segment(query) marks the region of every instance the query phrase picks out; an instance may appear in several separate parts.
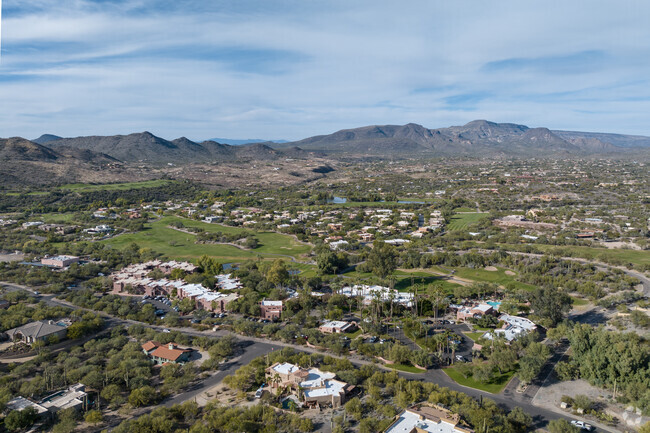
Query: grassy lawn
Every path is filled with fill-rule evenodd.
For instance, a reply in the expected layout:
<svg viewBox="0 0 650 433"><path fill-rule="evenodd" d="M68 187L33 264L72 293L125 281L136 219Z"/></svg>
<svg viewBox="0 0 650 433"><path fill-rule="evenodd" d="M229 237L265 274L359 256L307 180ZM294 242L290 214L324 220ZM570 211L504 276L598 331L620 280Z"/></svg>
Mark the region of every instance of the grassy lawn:
<svg viewBox="0 0 650 433"><path fill-rule="evenodd" d="M70 212L71 213L49 213L38 215L38 219L39 219L47 223L67 223L72 222L74 217L74 213Z"/></svg>
<svg viewBox="0 0 650 433"><path fill-rule="evenodd" d="M255 236L260 240L260 246L253 250L244 250L230 245L214 244L195 244L195 235L168 228L170 223L181 218L171 217L165 217L160 220L147 224L145 230L137 233L121 235L114 238L102 241L114 248L120 249L134 242L142 248L148 248L172 258L182 260L194 260L205 254L219 258L226 262L230 262L258 258L271 258L283 255L295 257L310 251L311 246L296 241L292 236L269 232L255 232ZM245 231L240 228L223 226L182 219L184 226L200 227L208 231L219 231L226 232ZM300 264L294 262L291 266L302 270Z"/></svg>
<svg viewBox="0 0 650 433"><path fill-rule="evenodd" d="M472 213L476 211L476 208L462 207L460 207L453 210L456 212L471 213Z"/></svg>
<svg viewBox="0 0 650 433"><path fill-rule="evenodd" d="M356 338L363 333L361 328L359 328L355 331L350 333L347 333L346 336L352 340Z"/></svg>
<svg viewBox="0 0 650 433"><path fill-rule="evenodd" d="M572 300L572 305L575 306L582 306L587 305L591 302L588 300L574 296L570 296Z"/></svg>
<svg viewBox="0 0 650 433"><path fill-rule="evenodd" d="M459 286L458 284L445 280L444 276L433 275L429 273L420 271L413 272L395 271L396 283L395 288L401 292L410 291L412 287L411 281L414 285L418 285L426 287L430 284L440 285L448 294L453 293L454 288Z"/></svg>
<svg viewBox="0 0 650 433"><path fill-rule="evenodd" d="M477 341L484 335L484 332L465 332L464 334L469 338L472 340L476 342Z"/></svg>
<svg viewBox="0 0 650 433"><path fill-rule="evenodd" d="M461 278L483 282L495 283L501 285L505 285L509 283L514 283L517 288L528 290L533 290L535 287L529 284L516 281L516 275L506 275L507 269L501 268L497 268L497 271L488 271L483 269L457 268L455 275Z"/></svg>
<svg viewBox="0 0 650 433"><path fill-rule="evenodd" d="M516 372L512 371L496 376L493 380L488 383L484 383L476 381L472 377L466 378L458 371L455 368L451 367L442 370L452 379L459 384L465 386L496 394L502 391L514 374Z"/></svg>
<svg viewBox="0 0 650 433"><path fill-rule="evenodd" d="M159 180L154 180L138 182L117 183L109 184L86 184L80 183L63 185L59 187L61 189L79 192L90 192L104 190L126 190L144 188L158 187L166 185L173 182L172 180L158 179Z"/></svg>
<svg viewBox="0 0 650 433"><path fill-rule="evenodd" d="M622 264L631 263L638 266L650 265L650 254L646 251L618 249L596 248L584 246L558 246L538 244L533 244L535 248L547 253L551 253L557 256L563 256L581 258L599 261L618 261ZM522 247L519 245L503 244L497 244L507 250L518 251Z"/></svg>
<svg viewBox="0 0 650 433"><path fill-rule="evenodd" d="M398 364L385 365L396 370L412 373L423 373L427 371L410 365Z"/></svg>
<svg viewBox="0 0 650 433"><path fill-rule="evenodd" d="M486 213L478 213L474 212L472 213L457 214L451 217L448 225L447 226L447 230L452 231L467 230L470 226L485 218L490 214Z"/></svg>

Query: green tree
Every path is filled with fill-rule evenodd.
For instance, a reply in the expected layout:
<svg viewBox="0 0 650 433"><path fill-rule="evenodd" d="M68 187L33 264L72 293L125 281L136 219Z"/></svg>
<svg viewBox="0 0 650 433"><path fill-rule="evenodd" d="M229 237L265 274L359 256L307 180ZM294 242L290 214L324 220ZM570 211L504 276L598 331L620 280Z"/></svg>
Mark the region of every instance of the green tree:
<svg viewBox="0 0 650 433"><path fill-rule="evenodd" d="M385 278L389 275L393 273L397 266L397 255L393 246L382 241L377 240L373 242L373 247L368 256L366 263L367 267L371 270L372 273L381 278Z"/></svg>
<svg viewBox="0 0 650 433"><path fill-rule="evenodd" d="M38 417L38 414L35 408L31 407L25 409L20 411L14 410L10 411L4 420L4 424L7 429L11 431L17 431L26 429L34 424Z"/></svg>
<svg viewBox="0 0 650 433"><path fill-rule="evenodd" d="M98 424L102 422L103 422L103 418L102 413L98 410L92 410L88 412L87 412L84 418L84 419L87 423L94 424Z"/></svg>
<svg viewBox="0 0 650 433"><path fill-rule="evenodd" d="M354 397L347 402L344 407L346 412L352 416L356 419L360 421L362 418L362 403L358 397Z"/></svg>
<svg viewBox="0 0 650 433"><path fill-rule="evenodd" d="M563 419L558 419L554 420L551 420L548 424L547 428L550 433L579 433L580 429L571 425L567 420Z"/></svg>
<svg viewBox="0 0 650 433"><path fill-rule="evenodd" d="M572 307L572 301L570 297L560 289L549 287L537 288L531 295L530 300L531 308L536 316L538 316L547 326L552 327L563 320L566 314Z"/></svg>
<svg viewBox="0 0 650 433"><path fill-rule="evenodd" d="M222 266L215 258L207 256L208 255L203 255L198 259L197 263L202 273L209 276L214 276L219 274L223 271Z"/></svg>
<svg viewBox="0 0 650 433"><path fill-rule="evenodd" d="M267 273L266 278L268 282L276 286L276 287L281 285L288 280L289 274L284 261L279 259L274 261Z"/></svg>
<svg viewBox="0 0 650 433"><path fill-rule="evenodd" d="M132 406L137 407L147 406L155 400L155 390L150 386L144 386L133 390L129 396L128 401Z"/></svg>
<svg viewBox="0 0 650 433"><path fill-rule="evenodd" d="M508 431L513 433L526 432L532 424L532 417L526 413L519 407L515 407L506 417L506 421L509 427Z"/></svg>
<svg viewBox="0 0 650 433"><path fill-rule="evenodd" d="M513 349L505 347L501 347L494 351L490 356L490 361L493 366L497 368L500 374L514 369L515 365L517 361L517 355Z"/></svg>

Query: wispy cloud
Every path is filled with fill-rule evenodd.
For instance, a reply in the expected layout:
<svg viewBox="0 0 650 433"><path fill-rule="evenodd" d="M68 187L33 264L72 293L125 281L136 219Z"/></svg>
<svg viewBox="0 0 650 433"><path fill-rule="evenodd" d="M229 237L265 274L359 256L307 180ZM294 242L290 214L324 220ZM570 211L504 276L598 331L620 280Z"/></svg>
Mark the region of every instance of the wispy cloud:
<svg viewBox="0 0 650 433"><path fill-rule="evenodd" d="M565 129L602 130L650 134L644 113L650 111L650 31L643 18L650 13L650 6L642 2L619 3L611 1L535 2L416 1L403 4L386 0L309 2L297 0L257 1L205 0L4 0L2 61L0 71L0 136L21 135L33 138L45 132L67 135L127 133L146 129L169 138L185 135L198 139L216 136L231 137L295 138L368 124L416 122L433 127L464 123L477 117Z"/></svg>

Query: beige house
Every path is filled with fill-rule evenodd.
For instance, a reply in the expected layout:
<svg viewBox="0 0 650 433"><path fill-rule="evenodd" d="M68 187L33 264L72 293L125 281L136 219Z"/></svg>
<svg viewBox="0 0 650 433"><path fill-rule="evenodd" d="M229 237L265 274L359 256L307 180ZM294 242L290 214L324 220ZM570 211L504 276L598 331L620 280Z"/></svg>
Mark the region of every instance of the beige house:
<svg viewBox="0 0 650 433"><path fill-rule="evenodd" d="M474 433L474 431L462 423L459 416L440 406L432 406L420 404L407 408L398 415L393 423L383 433Z"/></svg>
<svg viewBox="0 0 650 433"><path fill-rule="evenodd" d="M60 322L55 322L51 320L44 321L35 321L19 327L6 331L6 333L11 340L16 341L22 341L27 344L30 345L38 341L42 341L45 342L52 338L58 338L59 340L65 338L67 334L67 324Z"/></svg>
<svg viewBox="0 0 650 433"><path fill-rule="evenodd" d="M335 373L324 372L316 368L305 369L289 363L276 363L266 369L266 378L271 390L287 389L298 396L299 399L309 406L330 405L334 408L342 406L346 402L346 397L355 387L343 382L335 379Z"/></svg>
<svg viewBox="0 0 650 433"><path fill-rule="evenodd" d="M356 323L352 322L340 321L330 321L325 323L319 327L319 331L326 333L340 333L351 332L357 328Z"/></svg>

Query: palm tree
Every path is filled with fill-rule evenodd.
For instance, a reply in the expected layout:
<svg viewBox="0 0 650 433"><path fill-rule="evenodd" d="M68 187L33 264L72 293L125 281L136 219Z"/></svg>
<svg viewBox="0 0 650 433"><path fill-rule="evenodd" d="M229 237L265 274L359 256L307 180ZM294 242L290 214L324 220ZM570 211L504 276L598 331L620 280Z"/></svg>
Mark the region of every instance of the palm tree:
<svg viewBox="0 0 650 433"><path fill-rule="evenodd" d="M275 373L271 380L272 384L272 386L278 389L279 391L279 387L278 386L281 381L280 375L277 373Z"/></svg>

